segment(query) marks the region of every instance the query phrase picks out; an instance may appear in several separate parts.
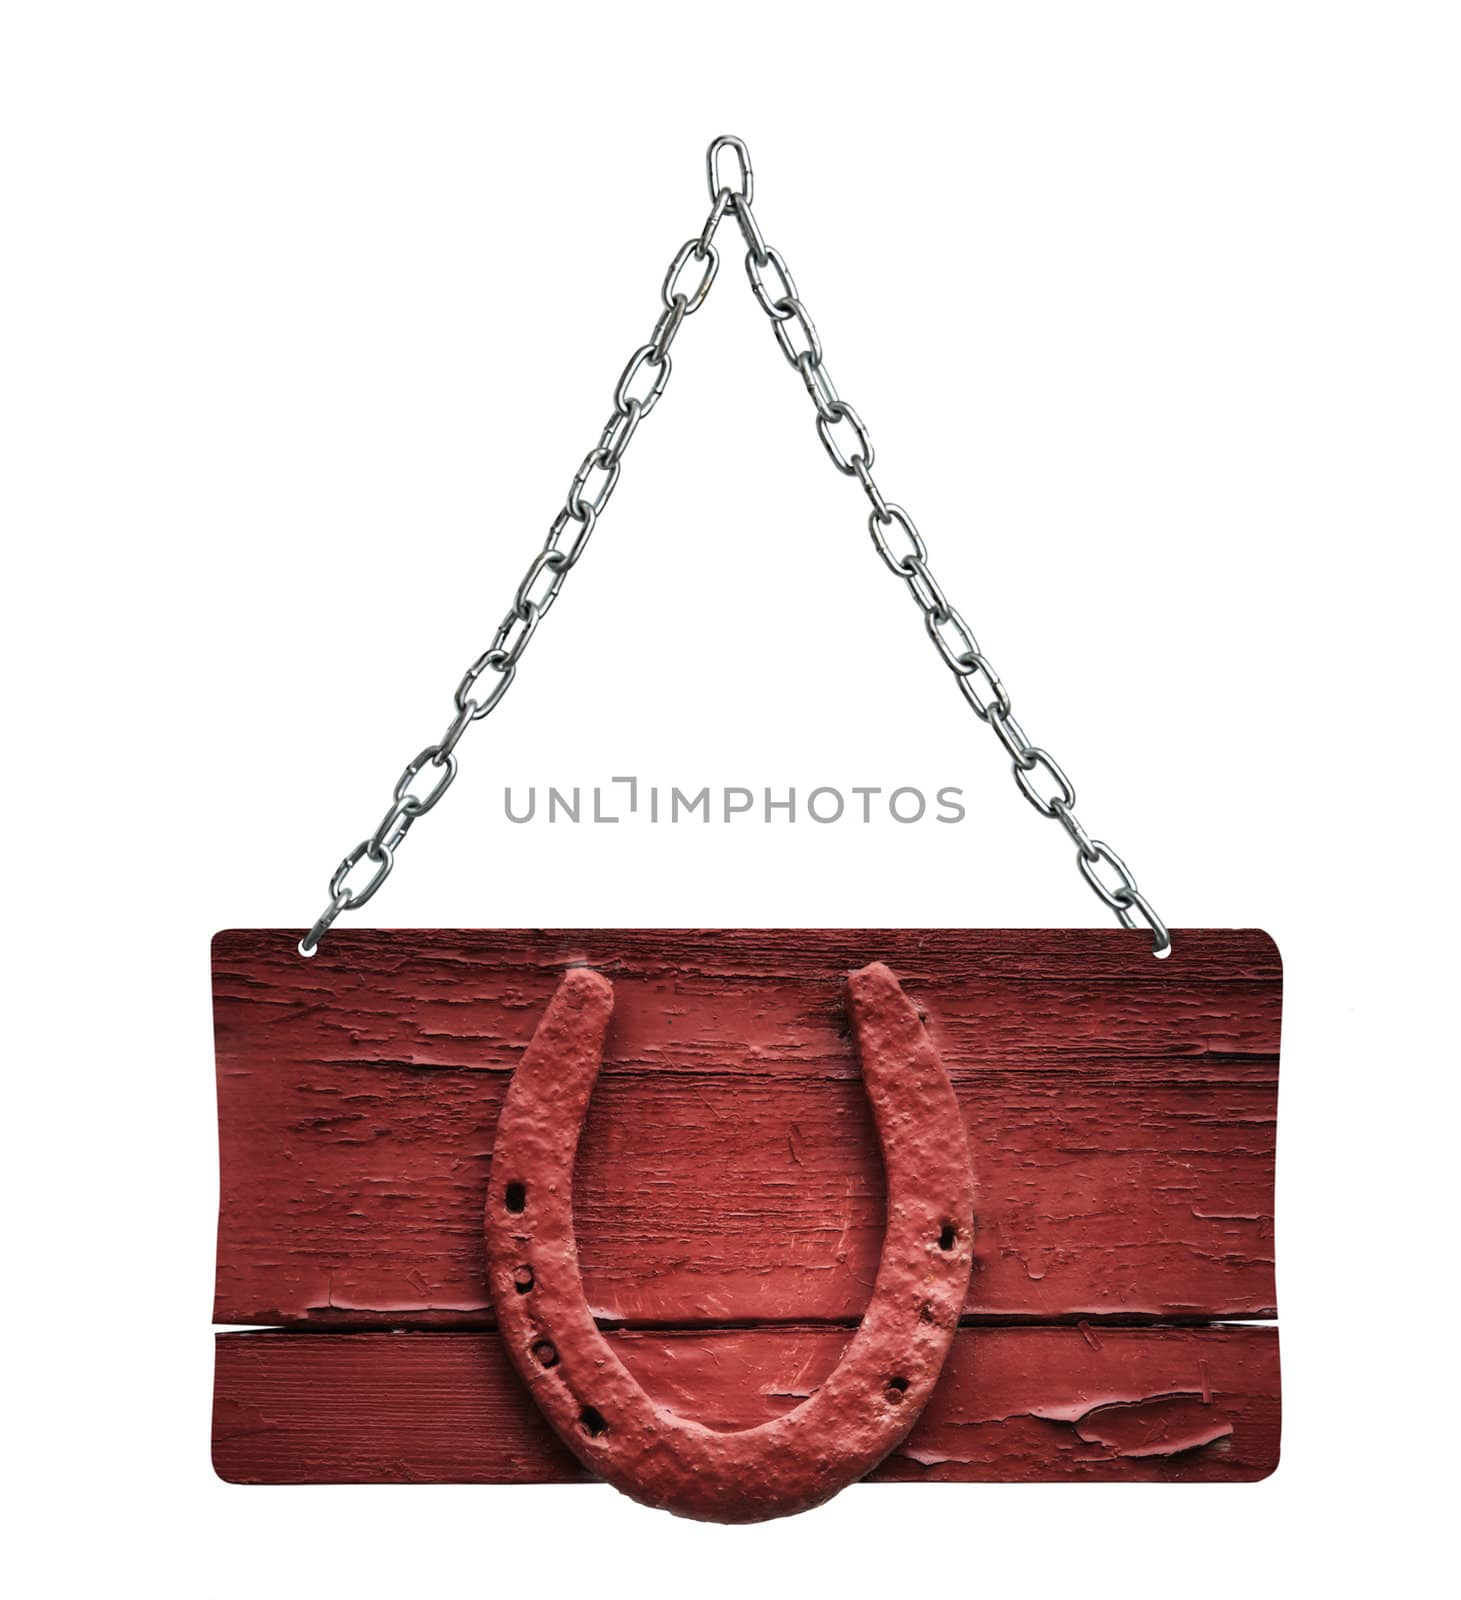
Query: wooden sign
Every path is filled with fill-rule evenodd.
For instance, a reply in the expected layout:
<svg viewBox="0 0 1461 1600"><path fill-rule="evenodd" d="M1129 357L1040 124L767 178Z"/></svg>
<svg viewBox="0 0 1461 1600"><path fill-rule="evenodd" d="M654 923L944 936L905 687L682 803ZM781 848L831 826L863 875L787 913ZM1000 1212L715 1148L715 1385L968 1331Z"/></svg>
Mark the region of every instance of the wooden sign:
<svg viewBox="0 0 1461 1600"><path fill-rule="evenodd" d="M615 1001L574 1167L572 1213L586 1302L610 1346L652 1402L715 1430L749 1429L789 1414L834 1372L868 1305L884 1239L885 1174L848 1015L847 974L877 961L891 969L942 1061L964 1122L975 1185L970 1285L943 1373L912 1430L869 1476L905 1480L1255 1480L1275 1467L1280 1433L1272 1210L1281 969L1272 941L1250 931L1182 931L1165 963L1129 931L337 931L308 962L282 930L220 933L214 944L221 1176L216 1322L251 1330L218 1334L213 1453L219 1475L236 1482L558 1482L590 1477L545 1421L506 1355L491 1307L484 1229L496 1127L513 1074L567 971L586 965L610 981Z"/></svg>

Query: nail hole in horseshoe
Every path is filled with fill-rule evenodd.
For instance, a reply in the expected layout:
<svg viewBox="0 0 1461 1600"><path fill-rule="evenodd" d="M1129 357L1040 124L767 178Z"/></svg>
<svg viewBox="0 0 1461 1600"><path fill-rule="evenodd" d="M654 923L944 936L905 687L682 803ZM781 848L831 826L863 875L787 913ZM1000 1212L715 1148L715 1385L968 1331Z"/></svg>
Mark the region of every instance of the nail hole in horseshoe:
<svg viewBox="0 0 1461 1600"><path fill-rule="evenodd" d="M535 1275L531 1266L524 1265L514 1269L513 1280L517 1294L525 1294L531 1291L535 1285Z"/></svg>
<svg viewBox="0 0 1461 1600"><path fill-rule="evenodd" d="M953 1250L957 1241L957 1231L955 1225L947 1220L942 1226L938 1240L939 1249L946 1252Z"/></svg>
<svg viewBox="0 0 1461 1600"><path fill-rule="evenodd" d="M584 1406L580 1412L579 1423L584 1432L591 1437L600 1437L608 1432L608 1423L601 1413L594 1406Z"/></svg>
<svg viewBox="0 0 1461 1600"><path fill-rule="evenodd" d="M909 1387L909 1381L906 1376L898 1375L890 1378L887 1383L885 1394L888 1401L895 1404L901 1402Z"/></svg>
<svg viewBox="0 0 1461 1600"><path fill-rule="evenodd" d="M521 1181L513 1180L506 1185L504 1198L506 1208L510 1213L519 1214L525 1209L526 1195L525 1185Z"/></svg>
<svg viewBox="0 0 1461 1600"><path fill-rule="evenodd" d="M545 1368L551 1368L557 1365L559 1358L557 1350L551 1341L544 1338L535 1342L532 1347L532 1353L541 1366Z"/></svg>

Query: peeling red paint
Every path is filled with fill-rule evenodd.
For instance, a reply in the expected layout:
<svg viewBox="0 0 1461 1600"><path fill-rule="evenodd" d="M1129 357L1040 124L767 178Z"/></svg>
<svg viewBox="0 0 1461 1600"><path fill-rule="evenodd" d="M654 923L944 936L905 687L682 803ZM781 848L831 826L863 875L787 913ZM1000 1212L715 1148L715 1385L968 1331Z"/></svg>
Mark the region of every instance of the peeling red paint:
<svg viewBox="0 0 1461 1600"><path fill-rule="evenodd" d="M719 1428L752 1427L817 1391L867 1303L887 1220L877 1139L848 1038L840 973L879 957L896 968L948 1070L977 1173L979 1226L963 1326L933 1397L908 1439L876 1469L878 1478L1248 1480L1271 1470L1278 1448L1278 1373L1273 1330L1200 1325L1273 1315L1273 1161L1281 975L1271 940L1247 931L1180 930L1173 959L1153 964L1140 936L1119 931L340 931L307 963L283 930L221 934L214 945L221 1164L217 1320L282 1324L289 1334L226 1336L219 1343L216 1452L222 1473L248 1481L553 1481L582 1475L540 1420L527 1417L492 1331L492 1326L481 1225L496 1128L512 1071L566 964L589 962L613 978L617 1006L576 1166L572 1196L585 1297L629 1369L661 1405Z"/></svg>
<svg viewBox="0 0 1461 1600"><path fill-rule="evenodd" d="M1234 1426L1199 1395L1155 1395L1138 1401L1118 1401L1093 1408L1075 1423L1077 1434L1087 1442L1105 1445L1122 1457L1171 1456L1205 1446L1232 1435Z"/></svg>
<svg viewBox="0 0 1461 1600"><path fill-rule="evenodd" d="M283 931L221 934L215 944L222 1183L215 1320L230 1323L438 1326L491 1323L480 1221L495 1129L511 1072L568 959L587 958L616 984L607 1059L581 1141L573 1197L588 1302L609 1320L705 1325L765 1317L847 1320L859 1314L876 1271L885 1213L877 1139L847 1039L841 973L874 958L888 961L921 1011L954 1085L978 1178L982 1216L966 1314L1052 1319L1260 1317L1274 1312L1272 1197L1279 983L1273 949L1263 935L1187 930L1176 956L1156 964L1123 932L852 931L359 933L347 929L304 963ZM714 1214L699 1203L705 1187L718 1196Z"/></svg>
<svg viewBox="0 0 1461 1600"><path fill-rule="evenodd" d="M1107 1328L1095 1352L1075 1328L978 1327L959 1330L939 1383L910 1437L873 1470L874 1481L1125 1482L1246 1482L1264 1477L1277 1463L1280 1431L1278 1337L1275 1329L1244 1325L1227 1328ZM495 1333L421 1332L403 1334L289 1331L221 1334L218 1338L214 1463L223 1477L236 1482L583 1482L589 1473L555 1436L522 1386ZM697 1332L611 1332L606 1336L633 1376L660 1406L720 1429L746 1428L782 1414L817 1387L847 1345L848 1329L761 1328ZM1215 1411L1232 1429L1222 1441L1170 1455L1127 1455L1081 1438L1076 1425L1091 1410L1091 1399L1140 1406L1148 1396L1191 1390L1201 1363L1210 1370Z"/></svg>

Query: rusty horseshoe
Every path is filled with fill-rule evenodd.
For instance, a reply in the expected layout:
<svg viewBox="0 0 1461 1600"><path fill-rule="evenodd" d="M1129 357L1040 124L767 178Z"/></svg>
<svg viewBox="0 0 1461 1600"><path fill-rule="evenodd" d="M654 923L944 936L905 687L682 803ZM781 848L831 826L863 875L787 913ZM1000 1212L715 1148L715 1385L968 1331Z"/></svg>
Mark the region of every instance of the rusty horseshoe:
<svg viewBox="0 0 1461 1600"><path fill-rule="evenodd" d="M594 1322L582 1289L571 1204L575 1156L613 1005L612 984L589 967L566 972L513 1076L496 1134L485 1223L491 1293L506 1350L544 1416L586 1467L638 1501L685 1516L721 1522L752 1522L810 1509L867 1473L908 1434L934 1387L956 1332L971 1269L974 1189L964 1125L945 1069L913 1006L886 965L874 964L848 975L848 994L864 1082L882 1147L887 1186L886 1227L880 1263L869 1305L834 1370L810 1396L784 1415L744 1431L716 1431L657 1405L632 1377Z"/></svg>

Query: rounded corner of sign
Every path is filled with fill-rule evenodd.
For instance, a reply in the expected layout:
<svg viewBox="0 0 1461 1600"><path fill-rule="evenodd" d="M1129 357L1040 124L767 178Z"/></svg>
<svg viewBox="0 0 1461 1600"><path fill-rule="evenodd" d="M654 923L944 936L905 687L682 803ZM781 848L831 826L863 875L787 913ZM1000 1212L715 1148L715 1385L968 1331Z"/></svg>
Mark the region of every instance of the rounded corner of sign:
<svg viewBox="0 0 1461 1600"><path fill-rule="evenodd" d="M1276 966L1279 979L1283 979L1283 956L1282 951L1275 936L1263 928L1255 928L1250 931L1255 939L1263 941Z"/></svg>
<svg viewBox="0 0 1461 1600"><path fill-rule="evenodd" d="M210 1465L215 1480L220 1484L230 1488L247 1486L249 1481L243 1477L234 1475L226 1460L221 1457L219 1440L215 1436L211 1442L210 1451Z"/></svg>
<svg viewBox="0 0 1461 1600"><path fill-rule="evenodd" d="M1272 1454L1269 1458L1259 1464L1253 1475L1243 1480L1249 1484L1257 1484L1271 1482L1277 1474L1281 1463L1282 1455L1281 1441L1275 1441Z"/></svg>

